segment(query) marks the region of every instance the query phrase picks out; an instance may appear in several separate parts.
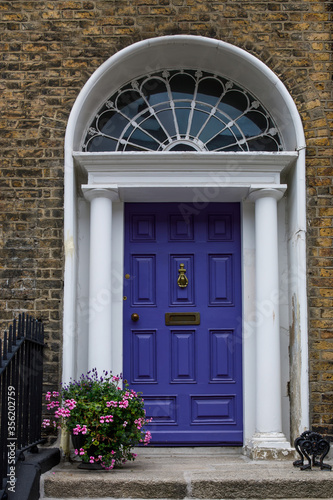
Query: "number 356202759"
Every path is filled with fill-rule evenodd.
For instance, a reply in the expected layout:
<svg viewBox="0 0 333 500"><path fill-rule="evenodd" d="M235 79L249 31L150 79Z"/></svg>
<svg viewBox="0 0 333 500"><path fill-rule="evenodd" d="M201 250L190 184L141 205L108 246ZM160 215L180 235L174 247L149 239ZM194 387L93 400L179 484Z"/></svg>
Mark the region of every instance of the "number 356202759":
<svg viewBox="0 0 333 500"><path fill-rule="evenodd" d="M8 433L11 437L15 436L15 430L16 412L16 408L15 387L11 386L8 386L8 391L7 395L8 399Z"/></svg>

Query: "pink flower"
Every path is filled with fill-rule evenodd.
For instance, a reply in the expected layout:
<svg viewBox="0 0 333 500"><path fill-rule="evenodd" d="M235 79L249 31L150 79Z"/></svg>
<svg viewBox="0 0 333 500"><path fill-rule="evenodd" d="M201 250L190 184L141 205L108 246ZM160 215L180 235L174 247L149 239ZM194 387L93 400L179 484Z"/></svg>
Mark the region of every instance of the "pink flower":
<svg viewBox="0 0 333 500"><path fill-rule="evenodd" d="M73 399L67 399L64 404L64 406L66 406L71 410L75 408L76 406L76 401Z"/></svg>
<svg viewBox="0 0 333 500"><path fill-rule="evenodd" d="M55 407L59 407L59 403L60 405L59 401L54 401L50 402L47 406L48 411L49 410L55 408Z"/></svg>
<svg viewBox="0 0 333 500"><path fill-rule="evenodd" d="M89 461L90 463L94 463L95 460L93 456L90 456L90 460Z"/></svg>
<svg viewBox="0 0 333 500"><path fill-rule="evenodd" d="M75 449L75 455L78 455L79 453L78 449Z"/></svg>
<svg viewBox="0 0 333 500"><path fill-rule="evenodd" d="M42 423L42 425L44 429L48 426L50 425L50 420L48 419L44 419Z"/></svg>
<svg viewBox="0 0 333 500"><path fill-rule="evenodd" d="M73 434L76 435L78 435L81 430L81 428L79 424L76 424L76 426L73 430Z"/></svg>
<svg viewBox="0 0 333 500"><path fill-rule="evenodd" d="M104 415L106 416L101 416L100 419L100 423L109 423L113 422L113 416L111 415Z"/></svg>
<svg viewBox="0 0 333 500"><path fill-rule="evenodd" d="M101 465L106 469L104 470L110 470L114 468L115 461L116 460L112 459L111 464L110 466L106 467L104 461Z"/></svg>
<svg viewBox="0 0 333 500"><path fill-rule="evenodd" d="M66 408L59 408L59 409L55 411L55 417L58 418L62 417L66 418L70 417L70 410Z"/></svg>
<svg viewBox="0 0 333 500"><path fill-rule="evenodd" d="M82 448L81 447L79 453L81 456L84 455L86 453L84 449Z"/></svg>
<svg viewBox="0 0 333 500"><path fill-rule="evenodd" d="M143 419L139 418L140 419L135 419L134 423L136 424L138 430L140 430L143 424Z"/></svg>
<svg viewBox="0 0 333 500"><path fill-rule="evenodd" d="M82 434L86 434L88 430L86 425L83 425L81 428L80 424L76 424L76 426L73 430L73 434L76 435L77 435L81 432Z"/></svg>
<svg viewBox="0 0 333 500"><path fill-rule="evenodd" d="M147 445L148 445L151 439L151 437L152 437L150 432L148 430L145 435L144 442L145 447Z"/></svg>
<svg viewBox="0 0 333 500"><path fill-rule="evenodd" d="M111 402L107 402L106 405L108 407L116 407L118 406L118 402L114 401L109 401Z"/></svg>

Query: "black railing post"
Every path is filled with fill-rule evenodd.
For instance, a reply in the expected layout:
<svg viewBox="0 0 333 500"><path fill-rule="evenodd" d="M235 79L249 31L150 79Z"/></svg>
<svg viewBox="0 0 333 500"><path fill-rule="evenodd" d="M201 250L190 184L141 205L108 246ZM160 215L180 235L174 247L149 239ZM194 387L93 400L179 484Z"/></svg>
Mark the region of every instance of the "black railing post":
<svg viewBox="0 0 333 500"><path fill-rule="evenodd" d="M13 459L9 454L8 444L11 444L11 449L15 449L15 467L17 457L28 449L37 449L37 444L42 442L41 435L42 405L43 363L43 325L29 316L23 313L19 316L18 321L14 320L9 329L9 334L5 332L2 341L0 338L0 392L1 396L0 419L0 499L6 498L6 491L11 485L8 474L8 458Z"/></svg>

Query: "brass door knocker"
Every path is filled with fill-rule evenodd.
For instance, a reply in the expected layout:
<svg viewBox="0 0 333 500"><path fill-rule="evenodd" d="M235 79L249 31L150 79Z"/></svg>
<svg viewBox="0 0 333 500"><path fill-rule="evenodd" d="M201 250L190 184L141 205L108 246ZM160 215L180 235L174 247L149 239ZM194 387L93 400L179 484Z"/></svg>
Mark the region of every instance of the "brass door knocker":
<svg viewBox="0 0 333 500"><path fill-rule="evenodd" d="M183 263L181 263L180 266L179 271L178 269L179 275L177 281L178 286L181 288L185 288L187 287L189 282L187 277L185 273L186 273L186 270Z"/></svg>

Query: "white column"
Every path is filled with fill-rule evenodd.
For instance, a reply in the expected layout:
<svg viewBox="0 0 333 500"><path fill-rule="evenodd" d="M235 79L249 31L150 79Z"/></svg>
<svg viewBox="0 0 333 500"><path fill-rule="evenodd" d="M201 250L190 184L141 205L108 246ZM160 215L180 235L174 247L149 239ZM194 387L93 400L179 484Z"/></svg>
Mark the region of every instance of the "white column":
<svg viewBox="0 0 333 500"><path fill-rule="evenodd" d="M253 438L254 446L269 448L287 448L288 444L282 430L281 399L281 370L280 347L279 302L278 237L277 201L282 197L286 186L278 186L279 189L268 188L252 189L249 198L255 202L256 282L256 413L256 432Z"/></svg>
<svg viewBox="0 0 333 500"><path fill-rule="evenodd" d="M90 258L89 281L89 332L88 369L97 368L98 373L102 374L103 370L111 370L111 350L112 346L111 325L111 311L112 301L111 278L112 238L112 201L118 199L118 195L117 190L104 188L83 186L83 191L86 199L90 200Z"/></svg>

